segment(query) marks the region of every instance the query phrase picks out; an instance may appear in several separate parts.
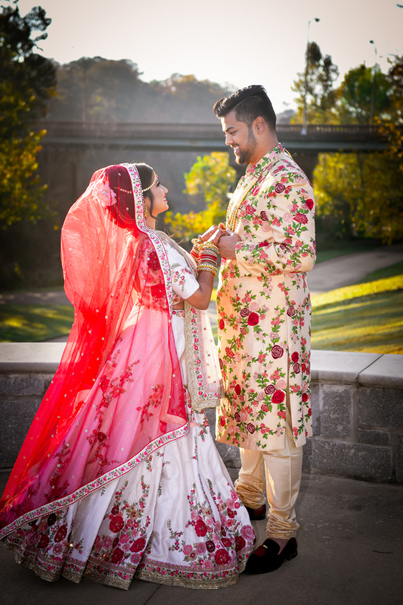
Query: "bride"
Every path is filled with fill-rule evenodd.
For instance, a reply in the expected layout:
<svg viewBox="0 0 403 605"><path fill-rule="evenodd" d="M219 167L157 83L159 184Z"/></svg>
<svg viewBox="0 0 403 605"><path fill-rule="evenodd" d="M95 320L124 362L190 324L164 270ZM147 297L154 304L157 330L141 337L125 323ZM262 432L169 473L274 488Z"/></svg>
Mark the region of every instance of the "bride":
<svg viewBox="0 0 403 605"><path fill-rule="evenodd" d="M66 292L75 309L74 323L57 372L32 423L0 503L0 536L6 547L14 552L16 561L32 569L45 580L56 581L61 575L77 583L85 576L108 585L128 589L134 577L158 583L208 589L224 587L236 583L256 540L247 512L239 500L212 439L203 408L218 405L221 388L214 343L206 310L210 301L217 260L217 241L213 238L192 251L192 257L162 232L155 231L155 217L167 209L166 192L153 169L145 164L122 164L101 169L94 174L86 191L70 209L62 229L62 258Z"/></svg>

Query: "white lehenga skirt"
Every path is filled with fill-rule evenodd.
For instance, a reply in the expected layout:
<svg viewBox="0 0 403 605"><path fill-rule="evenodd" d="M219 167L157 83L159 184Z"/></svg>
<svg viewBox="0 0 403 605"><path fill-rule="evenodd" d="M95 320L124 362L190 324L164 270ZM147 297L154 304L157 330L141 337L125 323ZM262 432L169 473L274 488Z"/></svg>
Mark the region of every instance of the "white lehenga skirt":
<svg viewBox="0 0 403 605"><path fill-rule="evenodd" d="M248 514L238 498L226 469L215 447L205 415L193 412L188 404L189 431L185 436L158 449L136 468L67 508L27 524L4 539L6 547L13 550L17 561L28 566L44 579L53 581L63 576L77 583L84 576L111 586L128 589L134 577L153 582L194 588L215 589L236 583L254 546L255 536ZM184 350L184 312L176 312L172 322L184 383L186 383L186 370Z"/></svg>

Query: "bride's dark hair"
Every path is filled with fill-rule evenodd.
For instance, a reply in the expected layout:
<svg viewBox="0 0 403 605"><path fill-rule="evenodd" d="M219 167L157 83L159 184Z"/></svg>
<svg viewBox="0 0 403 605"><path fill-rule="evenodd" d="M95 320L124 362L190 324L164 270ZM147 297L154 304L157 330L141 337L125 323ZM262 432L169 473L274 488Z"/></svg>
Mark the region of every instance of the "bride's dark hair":
<svg viewBox="0 0 403 605"><path fill-rule="evenodd" d="M112 189L118 197L118 203L109 207L110 212L114 219L119 223L124 223L133 224L135 220L134 201L132 193L132 185L130 176L126 169L118 165L108 166L106 170L110 185ZM153 183L155 171L148 165L142 162L134 164L138 172L142 189L147 189ZM150 201L150 215L152 216L153 205L154 197L150 189L143 194L144 198L148 197Z"/></svg>
<svg viewBox="0 0 403 605"><path fill-rule="evenodd" d="M148 188L152 184L154 177L154 172L153 168L148 165L144 163L135 163L134 165L138 171L142 187L143 190ZM150 201L150 210L149 210L151 218L157 218L152 216L154 197L150 189L144 194L144 197L148 197Z"/></svg>

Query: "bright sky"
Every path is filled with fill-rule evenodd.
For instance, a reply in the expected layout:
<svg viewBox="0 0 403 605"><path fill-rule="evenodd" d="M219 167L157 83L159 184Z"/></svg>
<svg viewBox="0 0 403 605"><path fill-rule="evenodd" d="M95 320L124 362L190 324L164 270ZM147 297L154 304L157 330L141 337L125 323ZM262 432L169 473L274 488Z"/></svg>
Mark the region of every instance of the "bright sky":
<svg viewBox="0 0 403 605"><path fill-rule="evenodd" d="M389 54L403 54L403 8L396 7L396 0L113 0L19 0L20 13L24 15L34 6L39 3L46 11L52 22L48 29L49 38L41 44L44 55L64 63L84 57L100 56L109 59L129 59L138 64L144 81L167 79L174 72L186 75L193 74L199 79L208 79L222 84L229 83L238 88L251 84L263 84L272 100L275 109L278 113L293 105L294 94L291 87L297 73L303 71L308 25L311 19L309 40L318 42L323 54L330 54L342 74L364 62L371 67L375 60L375 48L368 40L374 40L382 70L387 70L387 58ZM316 17L321 18L319 23L312 21Z"/></svg>

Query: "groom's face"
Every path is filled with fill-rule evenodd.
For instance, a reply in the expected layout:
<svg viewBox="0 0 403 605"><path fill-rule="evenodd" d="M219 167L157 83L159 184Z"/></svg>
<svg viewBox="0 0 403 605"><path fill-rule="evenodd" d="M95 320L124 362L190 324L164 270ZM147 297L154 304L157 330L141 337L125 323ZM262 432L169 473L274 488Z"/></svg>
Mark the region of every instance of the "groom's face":
<svg viewBox="0 0 403 605"><path fill-rule="evenodd" d="M221 119L222 128L225 134L225 144L233 148L236 162L239 164L243 164L251 162L254 156L257 144L253 131L252 126L249 127L245 122L238 121L236 118L235 109Z"/></svg>

